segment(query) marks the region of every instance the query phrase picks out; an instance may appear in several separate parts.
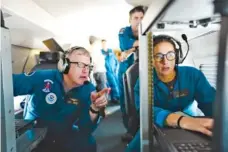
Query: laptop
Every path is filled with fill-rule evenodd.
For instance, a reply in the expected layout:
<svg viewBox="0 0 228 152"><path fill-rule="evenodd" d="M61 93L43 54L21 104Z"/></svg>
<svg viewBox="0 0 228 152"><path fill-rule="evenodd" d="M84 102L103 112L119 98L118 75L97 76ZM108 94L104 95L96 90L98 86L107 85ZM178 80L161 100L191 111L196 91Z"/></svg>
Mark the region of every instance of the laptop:
<svg viewBox="0 0 228 152"><path fill-rule="evenodd" d="M197 132L190 131L182 129L174 128L162 128L155 126L154 127L155 131L155 135L159 143L164 146L160 147L162 148L162 151L169 152L169 151L174 152L211 152L212 150L212 138L210 137Z"/></svg>
<svg viewBox="0 0 228 152"><path fill-rule="evenodd" d="M51 38L49 39L43 41L43 42L48 49L53 52L64 52L64 51L61 46L57 43L55 39Z"/></svg>

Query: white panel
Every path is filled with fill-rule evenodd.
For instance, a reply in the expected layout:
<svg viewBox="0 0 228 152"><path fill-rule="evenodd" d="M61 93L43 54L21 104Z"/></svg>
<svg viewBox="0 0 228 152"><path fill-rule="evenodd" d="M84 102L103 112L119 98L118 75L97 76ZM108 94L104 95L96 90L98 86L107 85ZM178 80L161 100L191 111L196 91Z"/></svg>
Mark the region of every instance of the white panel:
<svg viewBox="0 0 228 152"><path fill-rule="evenodd" d="M109 42L111 48L119 48L118 33L121 28L129 25L129 11L132 7L123 0L89 0L85 1L81 0L34 0L18 0L17 4L14 0L3 0L3 7L11 13L17 15L46 30L49 31L58 37L57 41L61 44L60 37L64 42L62 43L72 43L84 46L88 45L88 39L89 35L95 35L105 39ZM24 33L18 30L16 35L12 35L14 44L19 45L30 47L34 48L42 48L44 46L41 42L43 37L39 35L43 33L40 29L31 28L33 29L25 27L25 28L31 30ZM24 25L23 21L18 22L14 25ZM33 37L33 33L38 33L38 36ZM17 38L18 35L22 35L22 38ZM52 34L48 33L51 38ZM15 32L13 30L12 34Z"/></svg>
<svg viewBox="0 0 228 152"><path fill-rule="evenodd" d="M140 107L147 107L145 108L140 108L140 142L141 140L140 148L142 152L149 152L149 134L148 136L149 128L149 114L151 114L149 110L148 105L152 107L151 104L153 103L149 103L148 98L149 100L149 96L148 91L144 91L147 90L148 90L148 81L149 77L148 74L145 69L148 69L148 46L147 41L149 41L147 38L147 36L140 36L139 41L139 55L140 59L139 66L139 78L141 78L140 81Z"/></svg>
<svg viewBox="0 0 228 152"><path fill-rule="evenodd" d="M9 11L9 12L22 17L31 22L49 31L53 31L57 32L58 27L59 29L58 25L55 25L55 21L53 17L38 6L32 1L30 0L17 0L17 2L14 1L16 0L3 0L2 3L3 8Z"/></svg>
<svg viewBox="0 0 228 152"><path fill-rule="evenodd" d="M11 54L11 50L10 37L9 30L8 30L1 28L1 48L0 55L2 59L1 61L2 75L1 73L2 84L1 84L3 95L3 99L1 96L1 105L2 103L1 112L1 125L3 133L1 135L1 143L3 143L3 148L0 148L5 152L16 152L16 143L15 126L14 115L13 94L12 73Z"/></svg>
<svg viewBox="0 0 228 152"><path fill-rule="evenodd" d="M170 3L168 2L172 0L154 0L153 1L150 5L142 21L142 33L145 33L146 30L152 27L150 27L151 24L159 14L165 7L165 6L169 4Z"/></svg>
<svg viewBox="0 0 228 152"><path fill-rule="evenodd" d="M51 32L28 20L13 13L5 9L3 9L3 12L6 12L12 14L12 16L8 18L5 19L5 24L10 30L11 44L32 48L37 48L46 49L46 47L42 44L42 40L52 37L54 37L54 34Z"/></svg>
<svg viewBox="0 0 228 152"><path fill-rule="evenodd" d="M65 15L74 13L75 12L83 12L88 11L91 9L96 8L97 10L97 12L94 12L92 15L91 13L91 18L95 16L99 17L98 16L94 14L98 12L101 6L102 7L108 7L111 13L112 10L116 12L112 14L114 15L118 12L117 9L119 9L114 7L117 5L122 5L123 8L127 3L123 0L63 0L33 0L36 4L56 18L65 16ZM105 14L101 9L100 12L102 12Z"/></svg>
<svg viewBox="0 0 228 152"><path fill-rule="evenodd" d="M196 67L199 67L200 64L208 64L217 62L218 44L219 32L215 32L208 35L203 36L192 40L189 42L191 46L191 52L193 53L193 57L194 61Z"/></svg>
<svg viewBox="0 0 228 152"><path fill-rule="evenodd" d="M214 12L213 0L176 0L173 4L167 11L165 15L162 20L165 21L187 21L191 20L204 18L213 16Z"/></svg>
<svg viewBox="0 0 228 152"><path fill-rule="evenodd" d="M135 6L141 5L145 6L149 6L151 4L152 0L124 0L129 4Z"/></svg>
<svg viewBox="0 0 228 152"><path fill-rule="evenodd" d="M213 1L211 0L153 0L150 5L148 9L142 22L142 29L143 33L148 29L155 28L154 20L155 20L157 16L167 4L171 3L171 5L169 5L169 8L165 10L160 18L158 18L157 22L164 21L162 22L169 21L180 21L188 23L191 20L193 20L211 17L215 16L214 14L213 5ZM179 25L175 28L179 29ZM153 24L153 27L151 27L151 24Z"/></svg>
<svg viewBox="0 0 228 152"><path fill-rule="evenodd" d="M67 0L33 0L35 3L43 9L54 17L58 17L63 16L70 13L74 12L76 10L81 10L85 9L85 5L86 5L90 4L91 6L97 3L104 0L101 0Z"/></svg>

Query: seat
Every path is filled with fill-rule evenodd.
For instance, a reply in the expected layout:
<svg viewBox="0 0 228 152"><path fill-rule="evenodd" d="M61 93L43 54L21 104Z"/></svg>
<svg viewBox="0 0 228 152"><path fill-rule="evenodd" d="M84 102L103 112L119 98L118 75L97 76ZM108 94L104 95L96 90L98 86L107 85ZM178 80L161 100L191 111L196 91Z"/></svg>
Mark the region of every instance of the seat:
<svg viewBox="0 0 228 152"><path fill-rule="evenodd" d="M39 64L35 65L31 70L31 72L44 69L57 69L57 65L59 58L59 53L57 52L40 52L39 59Z"/></svg>
<svg viewBox="0 0 228 152"><path fill-rule="evenodd" d="M134 87L139 76L139 65L138 52L137 50L134 54L134 58L135 60L134 64L129 67L123 77L124 78L124 82L125 102L126 113L128 118L128 127L130 134L134 136L137 131L139 127L139 117L136 109L134 95Z"/></svg>
<svg viewBox="0 0 228 152"><path fill-rule="evenodd" d="M48 69L57 69L57 63L42 63L35 65L31 70L31 72L39 70Z"/></svg>

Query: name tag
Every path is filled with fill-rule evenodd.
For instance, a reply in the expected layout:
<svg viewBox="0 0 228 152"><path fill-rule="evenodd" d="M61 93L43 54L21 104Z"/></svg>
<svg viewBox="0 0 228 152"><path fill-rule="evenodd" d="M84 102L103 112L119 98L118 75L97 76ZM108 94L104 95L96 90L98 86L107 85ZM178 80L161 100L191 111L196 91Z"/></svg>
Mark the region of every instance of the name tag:
<svg viewBox="0 0 228 152"><path fill-rule="evenodd" d="M178 91L174 91L173 93L173 97L176 98L184 97L189 95L189 91L186 89L184 90Z"/></svg>
<svg viewBox="0 0 228 152"><path fill-rule="evenodd" d="M79 104L79 100L77 99L71 98L70 97L67 101L68 104L72 104L77 105Z"/></svg>

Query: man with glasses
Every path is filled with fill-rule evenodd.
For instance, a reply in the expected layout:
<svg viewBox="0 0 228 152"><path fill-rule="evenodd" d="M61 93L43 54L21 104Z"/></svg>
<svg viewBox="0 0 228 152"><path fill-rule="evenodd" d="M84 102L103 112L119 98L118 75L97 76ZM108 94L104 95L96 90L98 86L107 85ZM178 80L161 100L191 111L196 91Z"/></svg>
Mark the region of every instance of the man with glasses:
<svg viewBox="0 0 228 152"><path fill-rule="evenodd" d="M184 129L200 132L209 136L212 136L213 119L211 119L212 115L212 106L215 99L215 89L211 86L202 72L197 69L193 67L183 66L178 66L178 61L179 59L178 54L178 50L172 38L168 36L154 36L153 47L154 55L152 59L154 67L153 77L154 85L154 105L153 109L154 117L154 122L156 126L163 127L178 127ZM183 115L183 113L175 113L180 111L185 113L186 108L188 108L195 100L196 100L200 109L204 112L205 116L210 118L196 118L189 116ZM126 152L140 152L140 134L139 130L138 132L127 148ZM134 91L136 106L139 113L140 106L140 90L139 79L135 86ZM190 111L189 115L194 115L192 111ZM146 108L145 106L140 108Z"/></svg>
<svg viewBox="0 0 228 152"><path fill-rule="evenodd" d="M61 152L65 151L70 152L96 152L96 142L92 135L93 132L99 122L100 117L99 110L107 104L105 94L110 92L110 88L105 88L97 93L94 86L88 81L89 74L92 69L91 62L91 58L89 52L85 49L81 47L75 47L71 49L61 57L58 63L58 70L42 70L27 74L13 74L14 96L28 94L32 95L31 101L28 102L27 111L24 119L29 120L37 119L38 123L38 127L47 127L47 133L45 138L38 147L33 151L38 152Z"/></svg>

